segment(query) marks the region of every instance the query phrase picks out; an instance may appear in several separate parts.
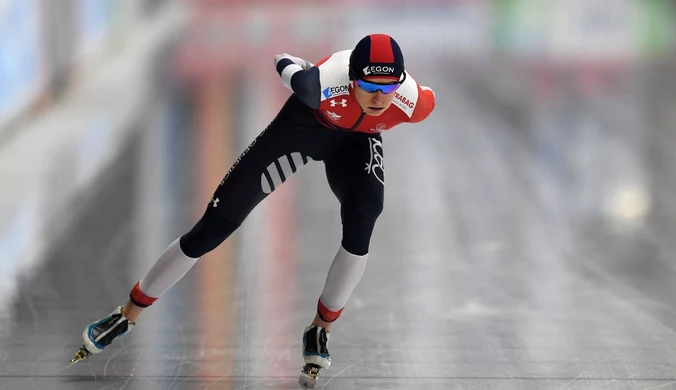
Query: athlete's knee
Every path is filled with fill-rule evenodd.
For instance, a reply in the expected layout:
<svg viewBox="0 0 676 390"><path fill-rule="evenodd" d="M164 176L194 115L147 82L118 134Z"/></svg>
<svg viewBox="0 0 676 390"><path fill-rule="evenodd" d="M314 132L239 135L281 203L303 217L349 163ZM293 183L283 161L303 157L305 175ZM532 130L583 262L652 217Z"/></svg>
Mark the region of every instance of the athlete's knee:
<svg viewBox="0 0 676 390"><path fill-rule="evenodd" d="M186 256L193 258L198 258L211 251L220 245L224 241L240 226L241 222L234 222L219 213L213 212L207 211L191 230L180 238L180 248Z"/></svg>
<svg viewBox="0 0 676 390"><path fill-rule="evenodd" d="M348 222L360 224L367 223L375 223L375 222L382 212L384 207L383 199L375 196L363 197L360 199L348 200L343 204L341 212L343 220L343 222Z"/></svg>
<svg viewBox="0 0 676 390"><path fill-rule="evenodd" d="M375 224L383 209L383 201L378 199L374 199L369 201L365 200L351 205L343 209L342 217L343 227L343 235L342 246L349 252L356 255L364 255L368 253L370 240Z"/></svg>

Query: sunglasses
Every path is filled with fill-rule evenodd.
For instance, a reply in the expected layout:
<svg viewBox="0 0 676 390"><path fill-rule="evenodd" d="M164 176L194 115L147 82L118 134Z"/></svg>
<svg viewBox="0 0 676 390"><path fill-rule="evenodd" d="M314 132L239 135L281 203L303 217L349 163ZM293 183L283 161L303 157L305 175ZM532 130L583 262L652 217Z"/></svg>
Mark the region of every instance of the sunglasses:
<svg viewBox="0 0 676 390"><path fill-rule="evenodd" d="M401 84L400 82L389 83L385 84L374 83L362 80L356 80L356 84L365 91L369 93L374 93L379 90L384 94L389 94L393 92L399 88Z"/></svg>

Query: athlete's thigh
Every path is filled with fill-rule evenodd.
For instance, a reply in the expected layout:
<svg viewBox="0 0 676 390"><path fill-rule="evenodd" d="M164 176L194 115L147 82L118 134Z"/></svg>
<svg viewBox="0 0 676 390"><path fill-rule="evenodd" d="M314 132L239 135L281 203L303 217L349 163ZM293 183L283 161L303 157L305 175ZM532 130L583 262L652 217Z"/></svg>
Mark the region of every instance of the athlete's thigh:
<svg viewBox="0 0 676 390"><path fill-rule="evenodd" d="M384 195L384 158L381 134L372 135L357 133L354 138L333 153L325 162L326 173L330 187L342 205L342 209L346 206L353 207L360 202L364 202L368 205L382 207ZM344 215L344 210L340 212Z"/></svg>
<svg viewBox="0 0 676 390"><path fill-rule="evenodd" d="M211 201L209 209L236 223L241 223L257 204L282 184L303 165L307 163L318 145L305 137L288 123L279 123L274 122L265 130L246 148L234 163L217 188Z"/></svg>

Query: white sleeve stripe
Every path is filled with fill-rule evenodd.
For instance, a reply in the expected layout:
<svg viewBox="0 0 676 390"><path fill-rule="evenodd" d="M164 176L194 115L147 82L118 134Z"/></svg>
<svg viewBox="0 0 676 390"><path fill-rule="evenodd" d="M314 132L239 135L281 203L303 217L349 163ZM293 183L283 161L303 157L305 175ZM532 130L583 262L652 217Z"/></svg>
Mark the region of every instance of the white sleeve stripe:
<svg viewBox="0 0 676 390"><path fill-rule="evenodd" d="M301 66L300 66L296 64L291 64L287 66L286 66L282 72L281 74L281 78L284 86L291 90L293 90L291 86L291 79L294 74L302 70Z"/></svg>

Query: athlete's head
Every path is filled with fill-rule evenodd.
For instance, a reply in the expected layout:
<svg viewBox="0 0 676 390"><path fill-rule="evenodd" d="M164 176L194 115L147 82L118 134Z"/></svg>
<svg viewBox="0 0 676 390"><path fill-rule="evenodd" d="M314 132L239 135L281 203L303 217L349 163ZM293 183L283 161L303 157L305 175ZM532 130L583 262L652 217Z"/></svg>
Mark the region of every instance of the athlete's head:
<svg viewBox="0 0 676 390"><path fill-rule="evenodd" d="M406 78L403 55L399 46L393 38L384 34L373 34L365 37L358 42L350 57L349 72L351 80L355 82L355 97L366 114L376 116L381 115L390 105L394 97L394 92Z"/></svg>

